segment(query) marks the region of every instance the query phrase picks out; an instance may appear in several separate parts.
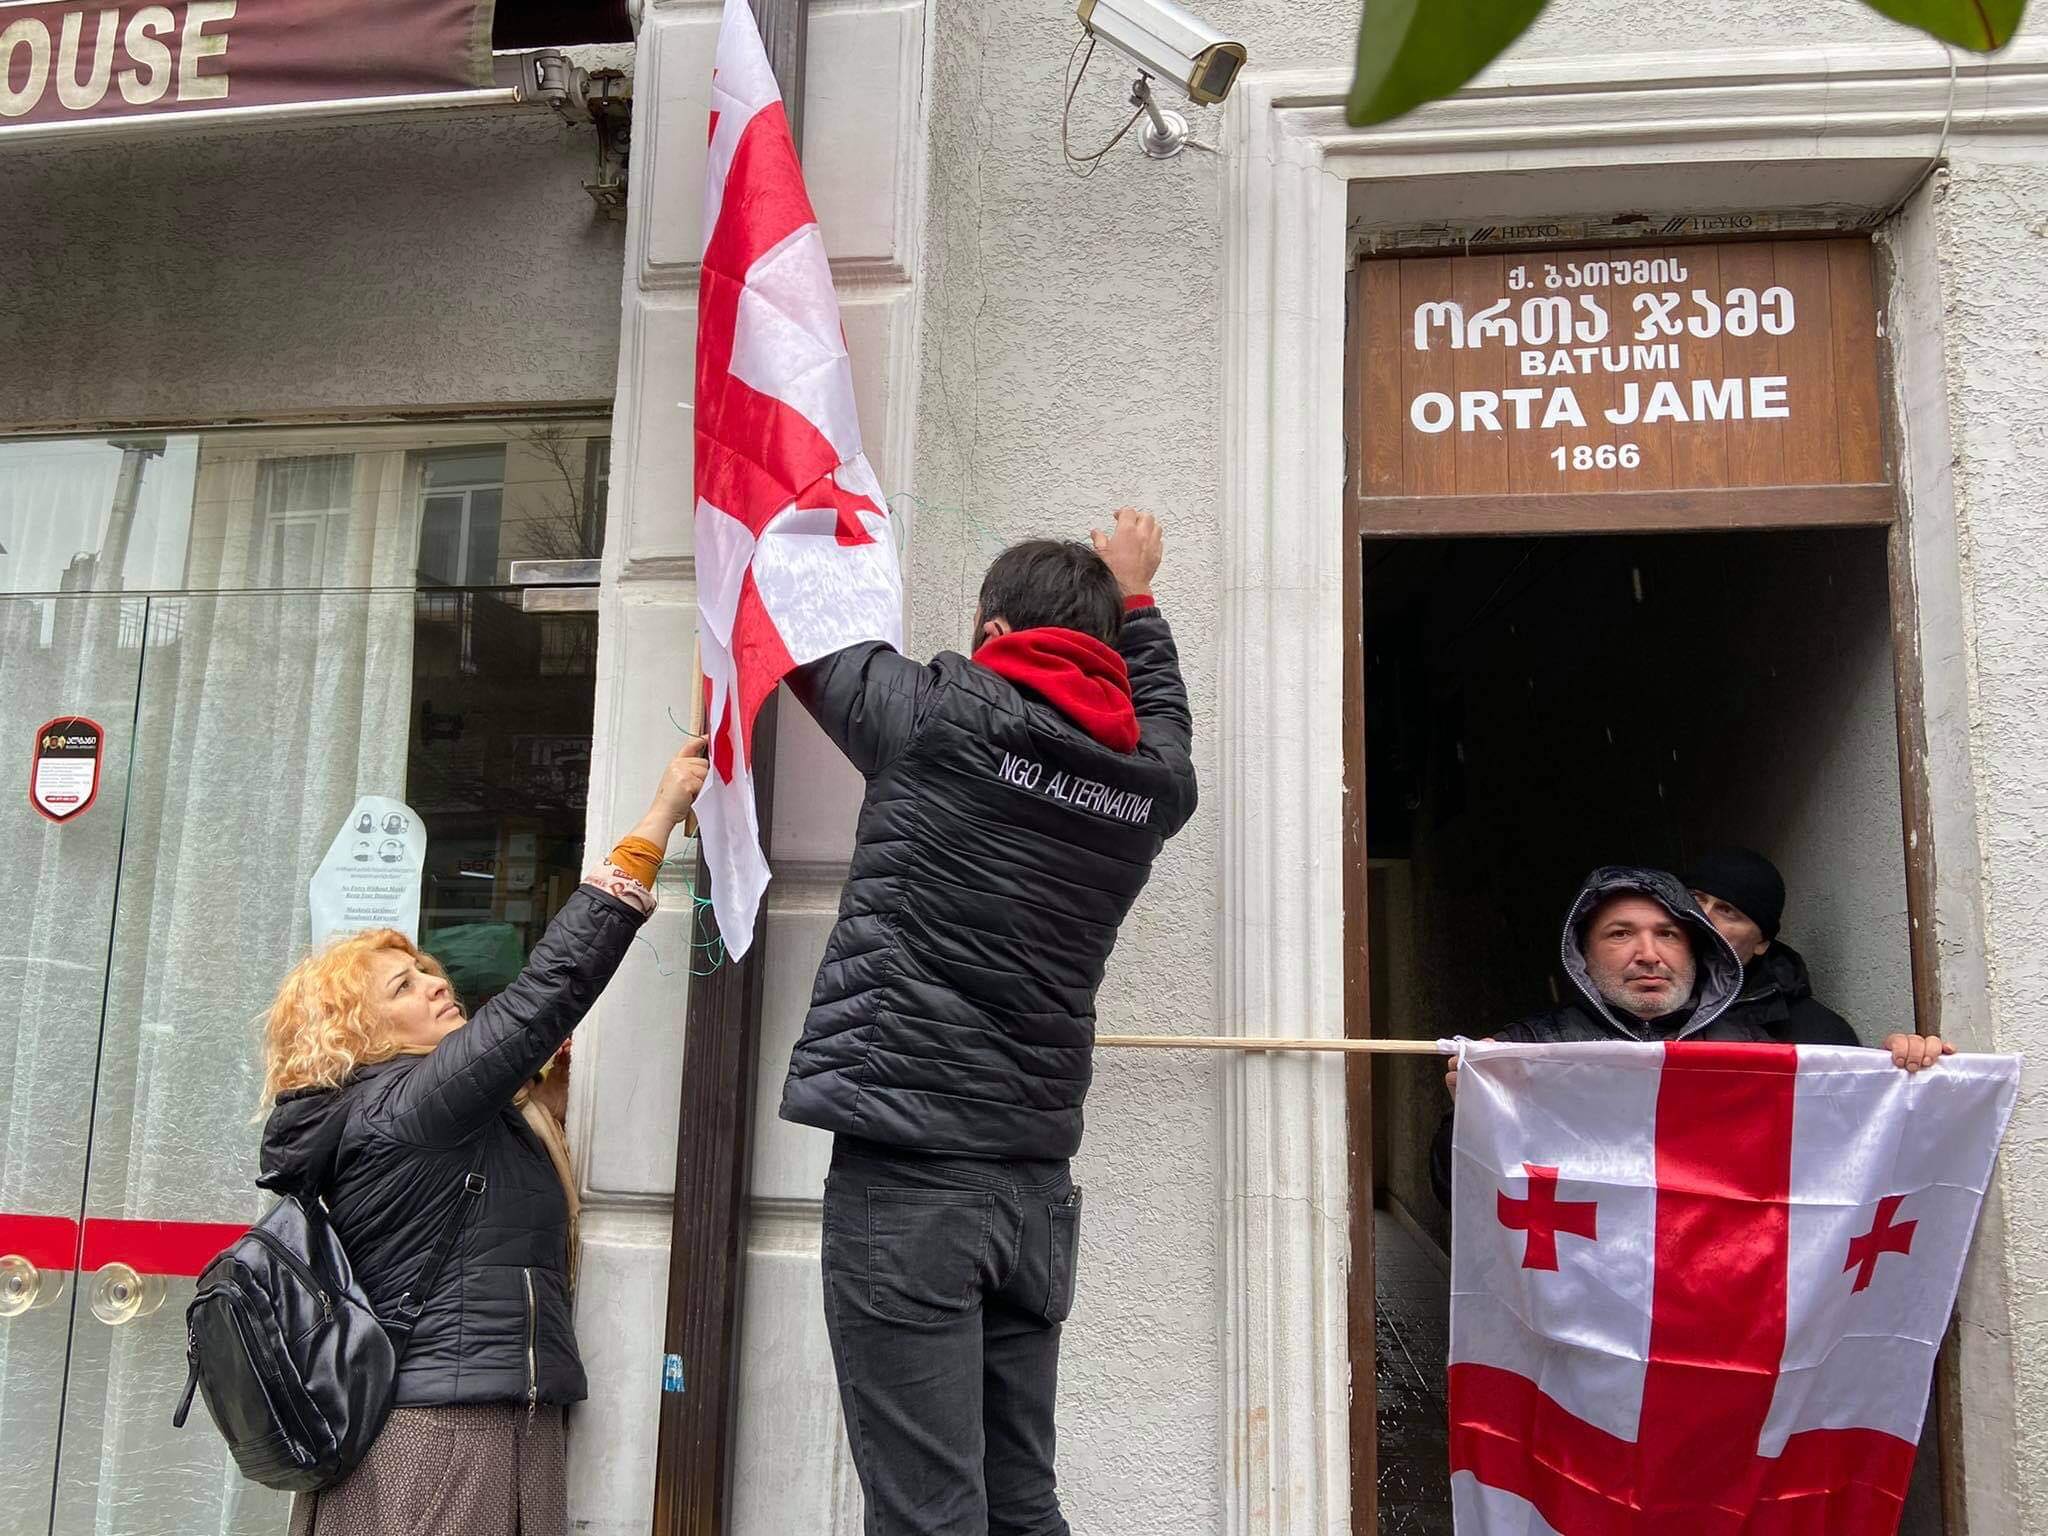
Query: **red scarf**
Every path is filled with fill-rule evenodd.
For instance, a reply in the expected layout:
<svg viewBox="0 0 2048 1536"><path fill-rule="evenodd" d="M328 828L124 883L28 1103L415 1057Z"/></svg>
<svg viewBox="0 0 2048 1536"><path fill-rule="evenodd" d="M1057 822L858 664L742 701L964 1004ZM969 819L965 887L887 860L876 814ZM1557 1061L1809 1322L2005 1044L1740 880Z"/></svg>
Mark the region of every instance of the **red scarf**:
<svg viewBox="0 0 2048 1536"><path fill-rule="evenodd" d="M1139 743L1139 726L1131 698L1127 666L1118 651L1091 636L1064 628L1041 627L1017 631L983 642L971 659L1019 687L1033 691L1104 747L1128 755Z"/></svg>

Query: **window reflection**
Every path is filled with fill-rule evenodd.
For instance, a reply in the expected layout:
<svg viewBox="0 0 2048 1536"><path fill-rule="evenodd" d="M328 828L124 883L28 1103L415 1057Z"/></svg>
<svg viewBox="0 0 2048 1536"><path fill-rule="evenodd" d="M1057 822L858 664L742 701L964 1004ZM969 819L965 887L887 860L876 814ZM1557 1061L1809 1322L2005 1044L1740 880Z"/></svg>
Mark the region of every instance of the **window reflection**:
<svg viewBox="0 0 2048 1536"><path fill-rule="evenodd" d="M407 799L431 829L421 911L423 945L443 961L466 1005L474 1008L511 980L541 931L580 879L584 812L589 784L597 615L593 612L527 613L513 590L423 590L417 595L412 670L413 728L406 773Z"/></svg>
<svg viewBox="0 0 2048 1536"><path fill-rule="evenodd" d="M193 508L199 441L195 434L28 440L0 444L0 591L26 592L131 591L172 588L181 584Z"/></svg>
<svg viewBox="0 0 2048 1536"><path fill-rule="evenodd" d="M258 464L256 508L264 548L258 563L264 586L290 588L338 585L353 500L355 458L344 454L269 459Z"/></svg>
<svg viewBox="0 0 2048 1536"><path fill-rule="evenodd" d="M419 575L423 582L452 586L491 584L497 579L497 559L506 467L506 449L501 445L486 449L463 449L427 455L420 465L421 489Z"/></svg>

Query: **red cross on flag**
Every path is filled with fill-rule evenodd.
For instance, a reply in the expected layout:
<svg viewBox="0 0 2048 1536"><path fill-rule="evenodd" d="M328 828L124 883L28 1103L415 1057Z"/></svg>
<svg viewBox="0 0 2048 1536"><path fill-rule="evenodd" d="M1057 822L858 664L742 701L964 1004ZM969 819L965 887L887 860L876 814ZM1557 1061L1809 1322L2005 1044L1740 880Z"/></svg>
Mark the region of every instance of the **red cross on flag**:
<svg viewBox="0 0 2048 1536"><path fill-rule="evenodd" d="M751 11L744 0L727 0L717 47L710 111L694 407L695 545L700 642L713 770L695 808L720 931L733 957L746 953L769 872L759 839L750 740L759 711L788 670L861 641L882 640L901 649L902 597L894 533L880 486L862 451L850 365L825 247L806 190L781 98Z"/></svg>
<svg viewBox="0 0 2048 1536"><path fill-rule="evenodd" d="M2017 1094L2017 1057L1959 1055L1910 1077L1879 1052L1797 1046L1612 1043L1535 1046L1471 1043L1460 1072L1454 1148L1450 1407L1453 1504L1459 1536L1890 1536L1899 1523L1933 1372L1998 1144Z"/></svg>

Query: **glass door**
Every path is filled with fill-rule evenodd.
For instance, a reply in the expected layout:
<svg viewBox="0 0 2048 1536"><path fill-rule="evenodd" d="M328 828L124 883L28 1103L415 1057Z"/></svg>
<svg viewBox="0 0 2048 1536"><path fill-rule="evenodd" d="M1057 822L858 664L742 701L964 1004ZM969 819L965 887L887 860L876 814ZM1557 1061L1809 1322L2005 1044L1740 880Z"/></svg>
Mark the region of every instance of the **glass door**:
<svg viewBox="0 0 2048 1536"><path fill-rule="evenodd" d="M601 535L602 438L556 427L464 425L0 444L0 765L20 776L0 815L0 868L9 873L0 957L0 1531L76 1536L279 1536L290 1500L241 1479L201 1405L182 1432L168 1424L185 1376L183 1315L202 1267L267 1207L257 1189L263 1015L284 972L312 943L307 885L362 795L404 800L428 833L419 930L472 1008L509 981L580 875L598 622L592 592L506 586L514 561L589 560ZM45 749L64 760L36 778Z"/></svg>
<svg viewBox="0 0 2048 1536"><path fill-rule="evenodd" d="M238 1477L202 1406L182 1433L168 1423L186 1372L183 1317L201 1267L267 1207L255 1184L260 1136L261 1018L284 969L309 943L306 884L360 793L404 794L408 751L413 593L296 591L152 597L147 606L125 827L85 1170L78 1281L73 1296L52 1530L65 1536L281 1532L288 1500Z"/></svg>
<svg viewBox="0 0 2048 1536"><path fill-rule="evenodd" d="M595 613L527 612L520 591L230 592L136 600L130 626L130 751L97 913L97 947L82 953L86 1019L63 1029L66 1079L53 1112L70 1133L51 1176L68 1180L45 1205L76 1220L75 1282L24 1318L45 1336L43 1357L26 1366L22 1408L41 1427L41 1496L56 1536L264 1536L284 1530L288 1500L239 1478L200 1406L182 1433L168 1425L185 1373L183 1316L201 1267L267 1207L257 1189L262 1016L283 972L310 942L306 885L362 793L403 797L429 833L420 928L472 1007L507 983L578 878L588 765Z"/></svg>
<svg viewBox="0 0 2048 1536"><path fill-rule="evenodd" d="M121 869L126 790L131 770L146 599L55 594L43 598L0 597L0 763L16 780L0 800L0 870L6 870L5 923L0 925L0 1208L0 1507L9 1530L47 1529L59 1449L92 1107L104 1021L113 916ZM33 767L60 717L70 738L98 731L97 792L36 808Z"/></svg>

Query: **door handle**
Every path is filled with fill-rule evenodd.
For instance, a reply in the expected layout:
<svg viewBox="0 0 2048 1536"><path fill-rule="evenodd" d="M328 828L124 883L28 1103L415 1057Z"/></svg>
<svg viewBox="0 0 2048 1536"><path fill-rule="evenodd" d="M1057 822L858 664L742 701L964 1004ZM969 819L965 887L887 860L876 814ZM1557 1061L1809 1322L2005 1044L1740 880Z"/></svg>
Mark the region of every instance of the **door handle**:
<svg viewBox="0 0 2048 1536"><path fill-rule="evenodd" d="M87 1218L81 1243L80 1223L65 1217L0 1213L0 1321L45 1308L63 1298L72 1271L91 1273L90 1303L95 1317L112 1327L150 1317L166 1300L169 1277L196 1277L215 1254L239 1238L248 1228L242 1224Z"/></svg>
<svg viewBox="0 0 2048 1536"><path fill-rule="evenodd" d="M80 1268L92 1272L91 1307L96 1318L110 1326L120 1326L149 1317L164 1304L170 1278L195 1278L217 1253L247 1232L247 1225L89 1217L85 1223Z"/></svg>
<svg viewBox="0 0 2048 1536"><path fill-rule="evenodd" d="M0 1321L53 1305L63 1295L69 1271L59 1269L43 1269L23 1254L0 1254Z"/></svg>
<svg viewBox="0 0 2048 1536"><path fill-rule="evenodd" d="M160 1309L169 1289L165 1277L159 1274L143 1275L127 1263L115 1261L104 1266L95 1273L91 1299L92 1311L97 1319L110 1326L120 1326L148 1317Z"/></svg>
<svg viewBox="0 0 2048 1536"><path fill-rule="evenodd" d="M68 1217L0 1213L0 1321L50 1306L63 1296L78 1255L79 1229L76 1222Z"/></svg>

